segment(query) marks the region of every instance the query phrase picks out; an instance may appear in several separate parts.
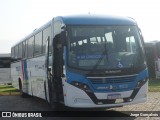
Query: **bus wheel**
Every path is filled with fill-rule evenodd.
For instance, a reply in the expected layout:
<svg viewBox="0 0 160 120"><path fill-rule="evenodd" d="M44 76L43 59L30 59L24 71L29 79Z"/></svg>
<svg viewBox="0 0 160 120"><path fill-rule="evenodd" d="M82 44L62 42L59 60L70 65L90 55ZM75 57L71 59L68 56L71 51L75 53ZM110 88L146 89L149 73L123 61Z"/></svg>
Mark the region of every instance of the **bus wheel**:
<svg viewBox="0 0 160 120"><path fill-rule="evenodd" d="M23 98L26 96L24 92L23 93L22 83L20 79L19 82L19 88L20 96Z"/></svg>

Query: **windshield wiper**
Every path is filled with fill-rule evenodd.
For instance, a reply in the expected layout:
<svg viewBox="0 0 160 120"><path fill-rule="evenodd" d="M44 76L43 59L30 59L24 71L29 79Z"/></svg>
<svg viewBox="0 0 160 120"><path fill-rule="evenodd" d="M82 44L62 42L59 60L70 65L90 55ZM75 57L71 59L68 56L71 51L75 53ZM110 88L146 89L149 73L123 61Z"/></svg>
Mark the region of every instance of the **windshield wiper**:
<svg viewBox="0 0 160 120"><path fill-rule="evenodd" d="M99 58L96 64L93 68L89 73L90 74L97 70L97 68L100 64L103 58L106 57L107 62L109 62L108 52L107 45L107 40L105 38L105 42L104 47L105 48L104 52L100 55L103 56Z"/></svg>
<svg viewBox="0 0 160 120"><path fill-rule="evenodd" d="M95 66L93 68L88 74L93 74L97 70L97 67L100 65L101 62L104 59L105 56L108 59L108 52L107 51L105 51L101 54L102 57L99 58ZM104 55L107 54L107 55ZM107 53L106 52L107 52Z"/></svg>
<svg viewBox="0 0 160 120"><path fill-rule="evenodd" d="M105 44L105 49L104 54L106 55L106 59L108 63L109 62L108 51L106 44L107 46L107 41L106 43L107 40L105 38L105 42L104 46Z"/></svg>
<svg viewBox="0 0 160 120"><path fill-rule="evenodd" d="M96 64L97 65L94 65L93 69L88 73L91 74L97 70L97 68L101 62L104 57L103 57L105 54L105 50L103 54L100 55L103 56L99 58Z"/></svg>

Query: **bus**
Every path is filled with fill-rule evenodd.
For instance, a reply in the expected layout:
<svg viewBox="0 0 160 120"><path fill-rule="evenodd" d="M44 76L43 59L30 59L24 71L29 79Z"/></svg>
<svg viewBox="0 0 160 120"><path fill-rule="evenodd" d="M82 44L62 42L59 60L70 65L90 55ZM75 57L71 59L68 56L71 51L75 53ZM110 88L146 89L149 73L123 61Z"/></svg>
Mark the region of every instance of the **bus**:
<svg viewBox="0 0 160 120"><path fill-rule="evenodd" d="M149 41L151 42L147 42L145 43L145 47L147 62L148 66L149 78L152 79L159 79L160 77L160 41Z"/></svg>
<svg viewBox="0 0 160 120"><path fill-rule="evenodd" d="M148 75L144 50L144 44L141 32L137 24L133 18L125 17L102 15L71 15L69 16L57 16L41 27L35 30L30 34L21 40L11 48L11 54L13 62L11 64L11 77L13 86L19 89L22 97L26 95L26 94L44 99L50 103L51 107L56 109L60 105L76 108L90 108L113 107L139 103L147 101Z"/></svg>
<svg viewBox="0 0 160 120"><path fill-rule="evenodd" d="M2 54L1 52L0 57L0 84L11 84L10 71L11 58L11 54L9 53L4 53Z"/></svg>

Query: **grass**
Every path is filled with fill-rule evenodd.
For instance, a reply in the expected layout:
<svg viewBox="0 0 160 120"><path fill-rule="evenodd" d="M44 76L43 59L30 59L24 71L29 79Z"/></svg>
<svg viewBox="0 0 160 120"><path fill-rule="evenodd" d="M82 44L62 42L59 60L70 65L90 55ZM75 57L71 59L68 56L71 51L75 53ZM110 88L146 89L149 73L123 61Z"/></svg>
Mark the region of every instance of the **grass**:
<svg viewBox="0 0 160 120"><path fill-rule="evenodd" d="M19 95L19 90L18 90L11 85L0 85L0 95Z"/></svg>
<svg viewBox="0 0 160 120"><path fill-rule="evenodd" d="M157 80L152 79L150 80L149 81L149 92L160 92L160 79L155 79Z"/></svg>

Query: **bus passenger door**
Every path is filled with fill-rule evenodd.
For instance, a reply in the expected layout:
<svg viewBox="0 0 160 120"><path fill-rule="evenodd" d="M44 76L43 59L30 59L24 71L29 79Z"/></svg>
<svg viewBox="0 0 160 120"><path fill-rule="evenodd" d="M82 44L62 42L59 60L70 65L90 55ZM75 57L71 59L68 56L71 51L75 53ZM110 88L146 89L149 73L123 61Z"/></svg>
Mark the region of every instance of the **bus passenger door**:
<svg viewBox="0 0 160 120"><path fill-rule="evenodd" d="M53 79L53 75L52 70L53 72L52 67L52 60L53 62L52 57L52 53L49 51L51 51L50 48L51 50L50 43L51 42L49 36L46 43L46 50L45 54L46 52L45 59L45 64L46 68L45 66L46 70L46 80L44 84L45 94L46 100L50 101L49 102L53 101L54 98L53 97L55 94L55 90L53 89L55 89L53 84L54 84L52 80Z"/></svg>
<svg viewBox="0 0 160 120"><path fill-rule="evenodd" d="M55 84L56 96L56 101L59 103L64 102L63 89L62 81L63 71L63 56L64 46L62 42L63 35L64 34L60 33L58 34L57 34L53 40L54 49L53 52L54 50L53 59L54 57L53 62L54 60L53 65L53 82L55 83L54 86Z"/></svg>
<svg viewBox="0 0 160 120"><path fill-rule="evenodd" d="M59 105L59 103L64 102L63 91L62 80L61 78L63 74L63 46L60 42L61 34L58 34L54 37L53 42L53 50L51 55L50 57L49 49L50 41L49 39L47 43L46 58L46 67L48 87L49 95L48 93L49 102L52 108L56 109Z"/></svg>

